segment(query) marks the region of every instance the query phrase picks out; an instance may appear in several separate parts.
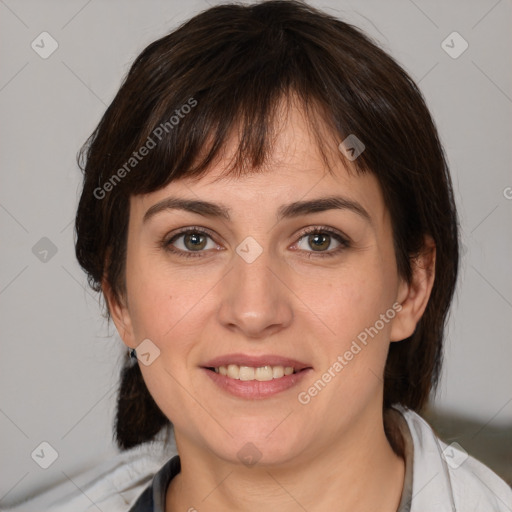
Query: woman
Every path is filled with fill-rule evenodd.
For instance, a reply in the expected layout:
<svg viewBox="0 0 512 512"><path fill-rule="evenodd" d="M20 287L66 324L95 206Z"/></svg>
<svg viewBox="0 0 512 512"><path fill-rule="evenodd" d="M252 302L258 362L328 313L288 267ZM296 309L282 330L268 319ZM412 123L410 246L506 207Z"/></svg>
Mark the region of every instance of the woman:
<svg viewBox="0 0 512 512"><path fill-rule="evenodd" d="M117 444L125 450L149 441L172 426L178 454L166 462L132 505L130 511L307 510L393 511L511 510L512 491L496 474L455 447L443 444L418 414L439 378L444 327L457 279L459 249L457 217L448 169L433 121L416 85L393 59L352 26L296 1L270 1L252 5L222 5L207 10L143 50L83 151L84 185L76 220L76 253L94 288L104 293L109 313L131 355L123 369L116 423Z"/></svg>

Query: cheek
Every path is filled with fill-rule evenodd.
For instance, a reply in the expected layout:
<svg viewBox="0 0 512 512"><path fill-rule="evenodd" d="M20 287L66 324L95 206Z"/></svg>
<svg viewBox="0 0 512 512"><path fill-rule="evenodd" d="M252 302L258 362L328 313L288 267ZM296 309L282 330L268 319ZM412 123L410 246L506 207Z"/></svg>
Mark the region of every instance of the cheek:
<svg viewBox="0 0 512 512"><path fill-rule="evenodd" d="M382 387L382 376L388 352L391 324L396 312L394 308L394 273L380 257L368 257L365 262L332 274L332 278L323 288L323 293L317 288L310 288L309 298L303 300L315 305L315 320L315 325L322 325L322 331L328 335L322 337L318 352L319 362L315 376L301 388L303 399L311 400L311 410L331 420L334 429L349 418L353 414L357 414L364 405L378 397ZM311 330L312 321L304 318L304 328ZM342 405L344 420L340 419L340 409Z"/></svg>
<svg viewBox="0 0 512 512"><path fill-rule="evenodd" d="M385 338L391 325L385 321L383 326L379 320L392 306L394 300L396 288L396 282L393 271L379 258L368 257L361 260L360 264L347 266L324 276L322 286L322 280L316 281L311 277L303 281L303 285L297 293L307 305L311 305L312 315L315 324L319 325L333 349L340 350L362 333L364 339L364 333L378 322L377 328Z"/></svg>
<svg viewBox="0 0 512 512"><path fill-rule="evenodd" d="M133 299L130 304L130 314L134 333L138 340L149 338L162 350L171 338L175 349L179 349L179 342L181 338L177 336L182 326L186 321L187 312L192 310L194 302L198 304L195 296L187 296L177 287L171 290L161 280L157 282L147 281L139 287L136 293L132 295Z"/></svg>
<svg viewBox="0 0 512 512"><path fill-rule="evenodd" d="M175 297L170 289L166 285L165 280L157 279L145 272L132 273L132 278L127 284L127 290L129 301L130 316L135 335L139 338L149 338L157 343L165 329L170 329L173 324L173 318L169 316L173 309L173 305L175 302Z"/></svg>
<svg viewBox="0 0 512 512"><path fill-rule="evenodd" d="M208 275L198 269L189 268L180 270L171 270L168 264L159 259L141 256L127 261L127 290L130 314L134 334L139 341L148 338L155 343L164 354L172 347L173 354L190 350L192 341L200 338L201 321L193 321L204 316L209 297L204 295L215 285L215 279L212 273Z"/></svg>
<svg viewBox="0 0 512 512"><path fill-rule="evenodd" d="M188 381L191 369L190 354L201 335L201 323L197 320L205 310L201 298L209 287L198 286L200 280L187 278L182 274L169 275L169 271L154 264L132 266L131 278L127 282L127 290L130 301L130 315L134 332L138 340L150 339L159 349L159 355L149 366L140 365L144 380L151 395L159 407L177 428L187 430L194 421L195 415L202 414L197 404L183 387Z"/></svg>

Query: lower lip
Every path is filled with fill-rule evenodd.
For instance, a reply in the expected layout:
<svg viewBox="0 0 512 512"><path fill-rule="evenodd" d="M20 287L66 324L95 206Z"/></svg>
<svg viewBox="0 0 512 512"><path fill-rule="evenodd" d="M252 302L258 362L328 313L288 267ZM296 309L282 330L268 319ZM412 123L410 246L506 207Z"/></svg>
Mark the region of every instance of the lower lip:
<svg viewBox="0 0 512 512"><path fill-rule="evenodd" d="M203 369L216 385L231 394L238 397L248 399L262 399L272 396L289 389L296 385L309 373L310 368L299 371L299 372L268 381L259 381L255 380L247 381L243 381L227 377L210 370L203 368Z"/></svg>

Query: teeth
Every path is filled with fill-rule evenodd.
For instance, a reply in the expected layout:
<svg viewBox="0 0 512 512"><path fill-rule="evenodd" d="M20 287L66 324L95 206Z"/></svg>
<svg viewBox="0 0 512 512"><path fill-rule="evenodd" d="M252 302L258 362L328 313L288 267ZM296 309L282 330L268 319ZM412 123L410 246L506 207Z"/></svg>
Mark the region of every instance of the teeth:
<svg viewBox="0 0 512 512"><path fill-rule="evenodd" d="M271 366L265 366L263 367L259 367L255 369L255 379L259 381L269 381L273 379L273 370Z"/></svg>
<svg viewBox="0 0 512 512"><path fill-rule="evenodd" d="M273 376L273 378L280 378L284 376L284 368L281 366L276 366L272 368Z"/></svg>
<svg viewBox="0 0 512 512"><path fill-rule="evenodd" d="M239 369L239 379L243 381L247 381L256 379L255 378L255 369L251 367L241 366Z"/></svg>
<svg viewBox="0 0 512 512"><path fill-rule="evenodd" d="M240 369L239 365L231 364L227 366L227 376L234 379L239 379Z"/></svg>
<svg viewBox="0 0 512 512"><path fill-rule="evenodd" d="M258 381L268 381L290 375L294 373L294 367L272 366L268 365L256 368L245 366L239 366L235 364L230 364L227 366L221 366L213 369L215 372L221 375L234 379L245 381L257 380Z"/></svg>

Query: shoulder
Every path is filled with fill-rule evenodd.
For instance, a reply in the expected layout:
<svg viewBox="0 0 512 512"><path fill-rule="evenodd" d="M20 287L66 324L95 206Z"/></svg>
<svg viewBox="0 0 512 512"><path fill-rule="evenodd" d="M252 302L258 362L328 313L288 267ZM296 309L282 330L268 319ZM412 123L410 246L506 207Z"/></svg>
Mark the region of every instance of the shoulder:
<svg viewBox="0 0 512 512"><path fill-rule="evenodd" d="M512 508L512 489L508 484L489 468L479 461L466 453L457 443L447 444L438 438L428 423L414 411L395 405L394 408L398 410L406 420L413 443L413 483L411 512L430 510L441 512L488 512L510 512Z"/></svg>
<svg viewBox="0 0 512 512"><path fill-rule="evenodd" d="M177 453L172 434L172 442L167 443L163 436L159 435L153 442L145 443L120 453L96 466L76 475L71 475L68 480L51 488L43 493L26 500L13 507L5 509L1 508L6 512L39 512L43 509L47 512L91 512L99 509L111 512L126 512L129 508L150 485L155 474Z"/></svg>

